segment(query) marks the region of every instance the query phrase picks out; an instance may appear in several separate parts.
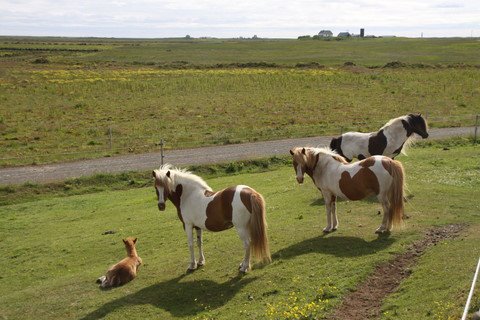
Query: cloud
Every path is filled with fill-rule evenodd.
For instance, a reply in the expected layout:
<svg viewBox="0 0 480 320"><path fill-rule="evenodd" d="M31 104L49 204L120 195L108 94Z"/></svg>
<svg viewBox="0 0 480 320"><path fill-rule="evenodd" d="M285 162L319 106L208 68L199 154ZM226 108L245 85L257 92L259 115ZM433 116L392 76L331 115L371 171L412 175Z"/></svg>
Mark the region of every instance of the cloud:
<svg viewBox="0 0 480 320"><path fill-rule="evenodd" d="M357 30L361 27L372 30L388 30L390 34L410 36L419 34L423 30L430 30L437 36L469 36L473 30L480 33L480 1L441 1L433 0L415 1L409 0L403 1L351 0L343 1L305 0L285 2L270 0L259 1L189 0L178 1L168 0L159 1L149 0L132 1L128 0L100 0L70 1L36 0L29 1L19 0L0 0L0 32L10 34L43 34L71 36L107 36L162 37L183 35L228 37L255 34L271 37L295 37L301 34L313 34L322 29L330 29L335 32L347 30Z"/></svg>

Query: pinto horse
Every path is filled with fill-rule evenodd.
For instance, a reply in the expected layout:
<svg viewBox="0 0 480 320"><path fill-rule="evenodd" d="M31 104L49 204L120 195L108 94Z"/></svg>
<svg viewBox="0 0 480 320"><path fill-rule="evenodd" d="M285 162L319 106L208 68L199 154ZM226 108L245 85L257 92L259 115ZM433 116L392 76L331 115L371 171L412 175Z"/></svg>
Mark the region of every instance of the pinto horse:
<svg viewBox="0 0 480 320"><path fill-rule="evenodd" d="M250 268L250 255L263 262L270 262L271 260L267 235L267 229L265 206L265 202L261 194L249 187L244 185L233 186L217 192L213 192L203 179L187 171L174 168L167 164L152 172L155 182L155 188L158 199L158 207L160 211L165 211L165 203L168 198L176 207L178 216L182 222L187 236L191 259L190 264L187 271L192 271L206 263L203 251L202 229L216 232L235 227L243 243L245 251L245 256L239 267L240 272L247 272ZM195 260L193 241L193 227L196 231L199 254L199 262Z"/></svg>
<svg viewBox="0 0 480 320"><path fill-rule="evenodd" d="M334 231L338 228L338 221L336 213L336 199L339 197L350 200L360 200L372 195L376 195L383 208L383 221L376 233L389 232L393 226L401 225L404 209L404 170L400 162L384 156L373 156L358 162L351 164L332 150L325 148L317 148L295 147L289 151L293 158L293 165L298 183L303 183L305 173L311 177L315 185L323 195L326 208L327 226L322 230L326 233Z"/></svg>
<svg viewBox="0 0 480 320"><path fill-rule="evenodd" d="M373 155L383 155L393 159L402 152L404 146L409 144L414 136L413 134L418 134L424 139L428 137L427 126L426 120L419 114L408 114L408 115L389 120L378 132L365 133L355 132L347 132L338 137L331 139L330 148L345 158L350 163L354 157L362 160Z"/></svg>

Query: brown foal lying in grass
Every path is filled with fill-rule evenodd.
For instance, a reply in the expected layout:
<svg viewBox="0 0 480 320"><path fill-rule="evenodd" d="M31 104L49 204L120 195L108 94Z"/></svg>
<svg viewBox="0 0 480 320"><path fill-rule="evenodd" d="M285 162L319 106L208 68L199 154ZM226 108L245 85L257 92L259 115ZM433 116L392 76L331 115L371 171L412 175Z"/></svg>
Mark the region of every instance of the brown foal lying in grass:
<svg viewBox="0 0 480 320"><path fill-rule="evenodd" d="M132 280L136 277L138 267L142 264L142 259L138 255L135 246L137 238L127 237L129 238L123 239L127 252L127 257L122 260L109 268L105 276L101 276L101 277L97 279L97 283L100 283L100 288L109 288L123 285Z"/></svg>

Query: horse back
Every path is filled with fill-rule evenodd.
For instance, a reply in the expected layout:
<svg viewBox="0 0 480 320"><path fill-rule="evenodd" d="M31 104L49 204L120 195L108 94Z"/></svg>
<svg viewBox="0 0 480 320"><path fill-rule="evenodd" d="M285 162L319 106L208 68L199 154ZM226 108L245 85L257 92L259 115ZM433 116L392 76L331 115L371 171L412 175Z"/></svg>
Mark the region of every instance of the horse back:
<svg viewBox="0 0 480 320"><path fill-rule="evenodd" d="M107 272L106 277L107 286L120 286L132 280L136 277L136 273L138 264L136 258L128 257L122 260L118 263L110 268Z"/></svg>
<svg viewBox="0 0 480 320"><path fill-rule="evenodd" d="M391 159L383 156L372 156L356 163L351 167L355 170L344 170L341 174L339 181L339 188L346 198L352 200L360 200L372 195L378 195L384 189L388 187L387 184L391 182Z"/></svg>
<svg viewBox="0 0 480 320"><path fill-rule="evenodd" d="M371 137L371 133L352 132L348 132L343 134L340 143L341 147L341 152L336 151L350 161L354 158L364 158L370 156L368 149L369 138Z"/></svg>
<svg viewBox="0 0 480 320"><path fill-rule="evenodd" d="M207 230L214 231L222 231L233 227L235 220L234 216L238 210L239 207L244 207L250 214L252 211L252 195L256 194L256 191L247 186L240 185L230 187L215 193L207 192L205 196L213 196L213 199L208 204L206 210L206 217L205 226Z"/></svg>
<svg viewBox="0 0 480 320"><path fill-rule="evenodd" d="M232 219L233 207L232 205L234 197L236 191L236 187L230 187L223 190L219 191L215 193L206 193L206 196L213 196L213 198L208 204L206 208L206 217L205 226L207 230L214 231L222 231L233 227Z"/></svg>

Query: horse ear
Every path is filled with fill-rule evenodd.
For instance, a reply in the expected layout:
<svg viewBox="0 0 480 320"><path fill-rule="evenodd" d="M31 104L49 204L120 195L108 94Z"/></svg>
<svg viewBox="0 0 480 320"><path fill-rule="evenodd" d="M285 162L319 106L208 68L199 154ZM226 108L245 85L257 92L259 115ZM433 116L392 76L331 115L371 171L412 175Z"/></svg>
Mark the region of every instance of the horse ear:
<svg viewBox="0 0 480 320"><path fill-rule="evenodd" d="M302 148L302 154L306 154L306 152L305 148Z"/></svg>
<svg viewBox="0 0 480 320"><path fill-rule="evenodd" d="M154 169L152 172L152 176L155 178L156 178L156 174Z"/></svg>
<svg viewBox="0 0 480 320"><path fill-rule="evenodd" d="M291 155L294 155L293 149L291 149L290 152Z"/></svg>
<svg viewBox="0 0 480 320"><path fill-rule="evenodd" d="M127 244L127 241L124 239L122 239L123 243L126 244Z"/></svg>
<svg viewBox="0 0 480 320"><path fill-rule="evenodd" d="M167 171L166 175L169 179L171 175L170 171L171 170Z"/></svg>
<svg viewBox="0 0 480 320"><path fill-rule="evenodd" d="M134 238L133 243L136 244L137 240L137 238Z"/></svg>

